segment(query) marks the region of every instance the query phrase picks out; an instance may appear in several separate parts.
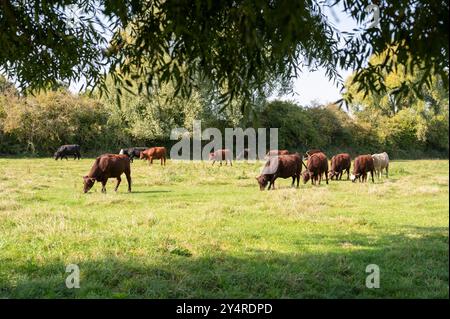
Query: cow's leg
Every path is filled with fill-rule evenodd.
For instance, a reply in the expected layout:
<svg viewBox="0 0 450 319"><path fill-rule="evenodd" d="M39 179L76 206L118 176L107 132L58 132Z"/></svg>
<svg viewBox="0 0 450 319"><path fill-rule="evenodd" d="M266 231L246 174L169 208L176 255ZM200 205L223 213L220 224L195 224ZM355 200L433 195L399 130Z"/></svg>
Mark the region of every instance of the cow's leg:
<svg viewBox="0 0 450 319"><path fill-rule="evenodd" d="M68 159L67 155L64 155L65 159L68 160Z"/></svg>
<svg viewBox="0 0 450 319"><path fill-rule="evenodd" d="M102 193L106 193L106 187L107 179L101 181L102 185L102 189L101 191Z"/></svg>
<svg viewBox="0 0 450 319"><path fill-rule="evenodd" d="M215 160L213 160L212 165L213 166L214 166Z"/></svg>
<svg viewBox="0 0 450 319"><path fill-rule="evenodd" d="M373 184L374 182L374 178L373 174L374 176L373 171L374 170L370 171L371 176L372 180ZM367 177L366 178L367 180Z"/></svg>
<svg viewBox="0 0 450 319"><path fill-rule="evenodd" d="M119 177L121 176L117 177L117 183L115 188L115 192L117 192L117 190L121 182L121 177Z"/></svg>
<svg viewBox="0 0 450 319"><path fill-rule="evenodd" d="M275 181L277 177L275 176L277 175L274 175L271 180L269 186L269 190L271 189L275 189Z"/></svg>
<svg viewBox="0 0 450 319"><path fill-rule="evenodd" d="M318 181L319 181L318 183L320 186L322 178L322 173L321 173L319 174L318 175Z"/></svg>
<svg viewBox="0 0 450 319"><path fill-rule="evenodd" d="M389 166L386 166L386 178L388 178L388 176Z"/></svg>
<svg viewBox="0 0 450 319"><path fill-rule="evenodd" d="M294 176L296 175L292 176L292 182L291 187L294 187L295 183L296 176Z"/></svg>
<svg viewBox="0 0 450 319"><path fill-rule="evenodd" d="M297 180L297 188L299 188L300 176L300 174L297 174L296 178Z"/></svg>
<svg viewBox="0 0 450 319"><path fill-rule="evenodd" d="M163 157L164 161L164 167L166 164L166 157L165 156Z"/></svg>
<svg viewBox="0 0 450 319"><path fill-rule="evenodd" d="M128 192L131 192L131 186L132 182L131 178L130 171L126 171L123 173L125 173L128 185Z"/></svg>
<svg viewBox="0 0 450 319"><path fill-rule="evenodd" d="M326 184L328 185L329 181L328 183L328 170L326 170L325 173ZM342 171L341 174L342 176Z"/></svg>
<svg viewBox="0 0 450 319"><path fill-rule="evenodd" d="M230 160L230 166L234 166L232 164L232 160Z"/></svg>
<svg viewBox="0 0 450 319"><path fill-rule="evenodd" d="M349 177L349 167L347 170L347 180L351 179Z"/></svg>

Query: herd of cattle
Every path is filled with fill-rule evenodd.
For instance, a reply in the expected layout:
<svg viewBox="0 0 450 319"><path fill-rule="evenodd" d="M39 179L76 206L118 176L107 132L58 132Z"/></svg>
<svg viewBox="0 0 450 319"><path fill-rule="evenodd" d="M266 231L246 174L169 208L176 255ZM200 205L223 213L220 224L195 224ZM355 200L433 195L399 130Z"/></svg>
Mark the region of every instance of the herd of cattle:
<svg viewBox="0 0 450 319"><path fill-rule="evenodd" d="M292 178L292 186L296 183L298 188L301 176L305 185L310 179L312 184L321 183L323 176L328 184L329 179L341 180L343 174L347 173L347 180L366 182L369 172L374 183L374 172L379 179L384 170L388 178L389 164L389 157L386 152L370 155L359 155L354 160L353 171L350 175L351 163L352 159L348 153L337 154L331 158L331 167L329 167L328 158L321 150L315 149L306 152L305 156L299 153L291 153L287 150L270 150L265 157L266 162L260 175L256 178L262 191L269 185L268 189L274 189L276 178ZM84 193L88 192L97 180L102 183L102 192L106 192L106 183L109 178L117 178L116 191L121 182L121 175L125 174L128 184L128 191L131 192L131 185L130 164L134 158L146 159L151 165L154 159L159 159L162 165L166 164L167 151L165 147L134 147L120 150L119 154L104 154L97 157L88 175L84 176ZM72 156L76 159L81 157L80 146L76 145L63 145L54 154L55 160ZM232 152L227 149L221 149L209 154L209 159L213 165L218 160L222 166L222 161L232 166ZM249 153L247 148L237 156L237 159L248 159ZM305 169L302 173L303 166Z"/></svg>

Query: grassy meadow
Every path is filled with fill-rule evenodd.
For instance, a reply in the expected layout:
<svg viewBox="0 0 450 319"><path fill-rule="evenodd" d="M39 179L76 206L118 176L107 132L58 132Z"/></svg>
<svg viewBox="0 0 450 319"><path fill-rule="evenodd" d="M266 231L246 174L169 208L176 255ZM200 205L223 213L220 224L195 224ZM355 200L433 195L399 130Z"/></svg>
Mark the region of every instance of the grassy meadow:
<svg viewBox="0 0 450 319"><path fill-rule="evenodd" d="M51 159L17 159L1 158L0 166L0 298L344 298L449 298L449 201L449 160L392 161L389 178L363 184L342 180L316 186L301 184L299 189L290 187L291 179L276 181L276 190L260 192L255 178L263 163L235 162L233 167L211 165L206 162L189 163L168 161L166 167L161 167L157 160L151 167L137 159L132 165L132 193L127 193L127 184L124 175L117 194L113 191L116 180L109 179L106 195L100 192L101 186L98 182L88 194L82 193L82 176L87 174L94 159L55 161ZM68 289L65 284L67 264L77 264L80 269L80 289ZM380 289L366 288L366 267L371 263L380 267Z"/></svg>

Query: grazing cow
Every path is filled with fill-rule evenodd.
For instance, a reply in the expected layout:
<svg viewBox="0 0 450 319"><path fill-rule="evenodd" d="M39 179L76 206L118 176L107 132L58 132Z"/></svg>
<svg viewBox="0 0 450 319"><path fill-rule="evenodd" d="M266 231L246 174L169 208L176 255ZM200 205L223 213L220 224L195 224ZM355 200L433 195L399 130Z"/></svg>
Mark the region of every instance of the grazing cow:
<svg viewBox="0 0 450 319"><path fill-rule="evenodd" d="M378 178L380 180L383 169L386 171L386 178L388 178L389 162L389 157L387 153L383 152L384 153L377 154L373 154L372 156L374 164L374 168Z"/></svg>
<svg viewBox="0 0 450 319"><path fill-rule="evenodd" d="M117 183L115 189L116 192L121 182L121 176L124 172L127 178L128 186L128 192L131 192L130 160L128 156L124 155L110 154L104 154L98 157L97 157L90 171L87 175L83 177L84 183L84 193L87 193L92 187L96 181L102 182L102 193L106 193L106 185L108 178L117 178Z"/></svg>
<svg viewBox="0 0 450 319"><path fill-rule="evenodd" d="M222 165L222 161L225 161L226 164L225 165L229 162L232 167L232 154L230 150L228 149L220 149L216 151L209 153L209 160L213 160L212 164L213 166L216 161L220 161L220 165Z"/></svg>
<svg viewBox="0 0 450 319"><path fill-rule="evenodd" d="M54 154L54 159L57 160L60 158L61 160L65 157L67 161L68 159L67 155L73 155L75 160L76 158L80 159L81 157L80 149L80 145L74 144L70 145L64 145L60 146L56 152Z"/></svg>
<svg viewBox="0 0 450 319"><path fill-rule="evenodd" d="M269 182L268 190L275 188L275 181L278 177L286 179L287 178L292 177L292 187L297 179L297 187L299 187L300 176L302 171L302 158L300 154L296 153L295 154L275 156L270 157L267 161L262 171L260 176L256 177L260 187L260 190L263 191Z"/></svg>
<svg viewBox="0 0 450 319"><path fill-rule="evenodd" d="M266 155L264 159L267 160L271 157L274 156L285 155L289 155L289 151L287 150L269 150L269 151Z"/></svg>
<svg viewBox="0 0 450 319"><path fill-rule="evenodd" d="M372 157L369 153L369 155L361 155L355 158L354 164L353 167L353 173L351 177L352 182L355 182L357 178L360 182L364 182L367 181L367 173L370 172L371 174L372 181L374 184L374 162Z"/></svg>
<svg viewBox="0 0 450 319"><path fill-rule="evenodd" d="M119 154L127 155L130 159L131 164L132 163L134 158L140 158L140 153L148 148L146 147L130 147L132 148L128 148L122 149L120 150Z"/></svg>
<svg viewBox="0 0 450 319"><path fill-rule="evenodd" d="M166 165L166 156L167 152L165 147L152 147L141 152L140 155L140 159L145 159L149 161L149 165L153 163L153 159L160 159L161 161L161 165Z"/></svg>
<svg viewBox="0 0 450 319"><path fill-rule="evenodd" d="M336 155L331 158L331 168L329 172L329 178L332 179L336 176L336 180L341 180L343 174L345 170L347 174L347 181L349 178L351 163L351 158L349 154L347 153L342 153Z"/></svg>
<svg viewBox="0 0 450 319"><path fill-rule="evenodd" d="M326 184L328 184L328 160L325 154L321 152L317 152L308 156L307 169L302 173L304 185L311 179L311 183L314 185L318 181L320 185L322 179L322 175L325 174Z"/></svg>

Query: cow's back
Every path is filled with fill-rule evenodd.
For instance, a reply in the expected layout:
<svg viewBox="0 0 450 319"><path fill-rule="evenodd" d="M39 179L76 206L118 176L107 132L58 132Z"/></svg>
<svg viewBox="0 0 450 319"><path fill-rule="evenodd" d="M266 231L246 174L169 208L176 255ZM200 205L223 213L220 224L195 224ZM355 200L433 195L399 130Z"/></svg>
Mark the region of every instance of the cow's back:
<svg viewBox="0 0 450 319"><path fill-rule="evenodd" d="M331 170L336 171L341 171L350 168L351 162L351 158L349 154L347 153L340 153L342 154L338 154L332 157L331 162Z"/></svg>
<svg viewBox="0 0 450 319"><path fill-rule="evenodd" d="M308 160L308 164L307 166L309 171L313 172L322 173L328 170L328 162L327 158L325 154L321 152L317 152L309 156Z"/></svg>
<svg viewBox="0 0 450 319"><path fill-rule="evenodd" d="M360 155L355 159L354 166L354 174L359 173L365 173L369 171L373 171L374 169L374 160L372 156L370 155Z"/></svg>
<svg viewBox="0 0 450 319"><path fill-rule="evenodd" d="M95 162L89 174L90 177L100 178L119 177L123 173L130 173L130 158L126 155L108 154L104 154L98 157L97 157Z"/></svg>
<svg viewBox="0 0 450 319"><path fill-rule="evenodd" d="M373 162L374 164L374 168L378 170L386 168L389 164L389 158L386 152L383 153L375 154L372 155Z"/></svg>
<svg viewBox="0 0 450 319"><path fill-rule="evenodd" d="M231 159L231 151L228 149L220 149L214 152L214 159L217 160L227 160Z"/></svg>
<svg viewBox="0 0 450 319"><path fill-rule="evenodd" d="M164 147L152 147L152 148L145 150L144 153L149 157L156 158L154 159L159 159L166 156L166 148Z"/></svg>
<svg viewBox="0 0 450 319"><path fill-rule="evenodd" d="M261 175L270 175L277 174L277 176L285 178L302 173L301 172L301 158L299 154L293 154L287 155L274 156L268 159L262 171Z"/></svg>

